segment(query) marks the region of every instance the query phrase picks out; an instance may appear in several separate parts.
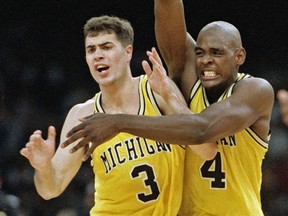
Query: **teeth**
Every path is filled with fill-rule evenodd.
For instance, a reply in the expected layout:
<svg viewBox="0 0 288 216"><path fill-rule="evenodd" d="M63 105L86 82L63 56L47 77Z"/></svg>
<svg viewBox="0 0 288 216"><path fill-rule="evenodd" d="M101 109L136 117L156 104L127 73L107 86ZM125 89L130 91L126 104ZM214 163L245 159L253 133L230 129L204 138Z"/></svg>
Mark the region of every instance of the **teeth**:
<svg viewBox="0 0 288 216"><path fill-rule="evenodd" d="M206 76L211 77L216 75L217 74L213 71L204 71L204 76Z"/></svg>
<svg viewBox="0 0 288 216"><path fill-rule="evenodd" d="M105 68L105 66L101 65L102 66L98 66L97 69L97 70Z"/></svg>
<svg viewBox="0 0 288 216"><path fill-rule="evenodd" d="M104 70L108 69L109 67L105 65L99 65L98 67L97 65L97 69L100 73L101 72Z"/></svg>

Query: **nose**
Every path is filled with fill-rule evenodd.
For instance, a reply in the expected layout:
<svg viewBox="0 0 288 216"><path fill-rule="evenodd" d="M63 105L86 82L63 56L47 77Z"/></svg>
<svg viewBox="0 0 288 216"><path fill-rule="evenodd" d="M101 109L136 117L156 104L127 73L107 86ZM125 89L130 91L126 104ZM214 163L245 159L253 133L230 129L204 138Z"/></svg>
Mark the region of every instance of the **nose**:
<svg viewBox="0 0 288 216"><path fill-rule="evenodd" d="M103 58L103 54L101 50L101 48L100 50L99 48L95 50L94 55L94 59L99 60L97 59L102 59Z"/></svg>
<svg viewBox="0 0 288 216"><path fill-rule="evenodd" d="M208 64L212 62L213 61L211 56L208 52L207 54L204 54L200 59L201 63L206 64Z"/></svg>

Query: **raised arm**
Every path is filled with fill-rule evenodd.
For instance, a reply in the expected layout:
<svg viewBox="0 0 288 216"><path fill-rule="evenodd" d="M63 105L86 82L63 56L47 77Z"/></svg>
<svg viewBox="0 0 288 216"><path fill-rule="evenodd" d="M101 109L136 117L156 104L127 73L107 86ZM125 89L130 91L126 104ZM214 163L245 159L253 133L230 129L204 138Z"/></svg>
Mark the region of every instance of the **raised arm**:
<svg viewBox="0 0 288 216"><path fill-rule="evenodd" d="M152 68L147 61L143 60L142 63L143 68L148 77L148 81L153 91L158 105L159 105L161 112L165 115L191 113L188 107L182 94L179 89L173 81L167 76L167 72L163 66L161 59L158 53L154 47L150 50L152 51L147 51L146 53L152 65Z"/></svg>
<svg viewBox="0 0 288 216"><path fill-rule="evenodd" d="M187 33L186 25L185 21L184 6L182 0L154 0L155 28L155 33L158 47L166 65L167 65L168 70L170 78L174 81L181 90L186 100L188 100L191 87L194 83L196 81L197 77L195 70L195 42L191 35Z"/></svg>
<svg viewBox="0 0 288 216"><path fill-rule="evenodd" d="M155 27L155 33L158 47L159 47L162 56L168 68L169 74L172 79L178 83L181 73L184 69L185 59L186 43L186 28L185 19L184 15L183 2L178 0L154 0Z"/></svg>
<svg viewBox="0 0 288 216"><path fill-rule="evenodd" d="M148 77L149 83L152 89L155 93L155 97L158 105L159 105L160 109L165 115L186 114L193 114L191 110L188 108L184 98L180 91L176 85L167 75L165 68L163 67L161 59L158 54L155 48L152 48L151 52L147 50L147 54L151 63L152 63L152 69L146 60L142 62L143 68ZM211 143L204 143L200 145L189 145L189 148L202 158L206 160L210 160L214 158L218 150L216 142Z"/></svg>
<svg viewBox="0 0 288 216"><path fill-rule="evenodd" d="M93 142L92 146L86 153L83 159L87 159L94 149L99 145L115 136L119 132L126 129L133 134L147 138L154 137L154 133L156 135L154 140L167 142L168 143L184 144L189 145L190 148L203 159L208 160L213 159L217 152L217 146L215 142L207 143L193 143L192 140L184 141L178 135L174 136L174 131L180 130L179 129L177 125L181 125L183 127L179 122L174 125L172 120L171 124L167 122L162 125L155 122L155 127L153 126L154 122L150 125L149 121L155 118L147 119L144 117L141 123L143 126L142 131L138 131L138 127L127 123L128 128L122 129L118 128L118 126L114 127L113 115L95 114L95 115L87 118L79 125L73 128L68 134L68 139L61 145L64 147L77 140L83 138L73 149L75 151L80 148L87 145L90 141ZM147 74L149 83L155 94L155 97L162 113L166 115L177 115L176 119L188 116L193 115L192 111L187 106L181 93L175 84L167 75L160 58L155 48L152 48L152 52L148 51L147 54L153 66L153 71L147 61L143 61L142 63L144 70ZM101 126L101 131L108 132L99 134L98 126ZM181 132L185 133L187 128L180 128ZM121 115L116 117L119 121L123 115ZM170 128L166 132L161 130L165 128ZM158 121L161 122L162 119L157 118ZM133 124L137 122L131 119ZM111 127L111 133L107 131ZM134 117L127 115L127 118Z"/></svg>

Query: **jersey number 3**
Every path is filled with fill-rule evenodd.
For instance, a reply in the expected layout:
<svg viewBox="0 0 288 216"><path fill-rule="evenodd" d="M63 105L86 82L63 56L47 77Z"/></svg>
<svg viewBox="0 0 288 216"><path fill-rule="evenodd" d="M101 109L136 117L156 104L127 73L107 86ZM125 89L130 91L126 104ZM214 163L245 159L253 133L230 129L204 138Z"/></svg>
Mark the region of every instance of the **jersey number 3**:
<svg viewBox="0 0 288 216"><path fill-rule="evenodd" d="M150 188L150 193L148 194L142 193L138 193L137 195L138 199L142 201L143 202L148 202L152 200L156 200L158 197L160 193L158 185L155 179L155 175L153 169L150 165L144 164L134 167L131 173L132 178L138 178L142 175L140 174L145 174L146 176L146 177L143 181L143 182L145 186Z"/></svg>
<svg viewBox="0 0 288 216"><path fill-rule="evenodd" d="M218 189L224 189L225 187L226 180L225 177L225 172L222 171L222 164L220 152L218 152L214 159L207 161L203 164L200 170L201 172L201 176L204 178L209 178L211 183L211 188ZM213 162L214 164L214 169L213 166Z"/></svg>

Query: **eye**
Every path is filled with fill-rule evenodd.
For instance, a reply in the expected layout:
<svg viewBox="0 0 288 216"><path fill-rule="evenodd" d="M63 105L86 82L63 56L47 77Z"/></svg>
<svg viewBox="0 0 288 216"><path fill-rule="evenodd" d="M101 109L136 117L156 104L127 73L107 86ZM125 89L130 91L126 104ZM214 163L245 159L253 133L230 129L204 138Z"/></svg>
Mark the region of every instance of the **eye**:
<svg viewBox="0 0 288 216"><path fill-rule="evenodd" d="M111 46L107 45L106 45L101 48L104 50L110 50L111 48Z"/></svg>
<svg viewBox="0 0 288 216"><path fill-rule="evenodd" d="M87 53L92 54L94 51L94 49L86 49L86 51Z"/></svg>
<svg viewBox="0 0 288 216"><path fill-rule="evenodd" d="M197 57L203 57L204 56L204 52L200 50L196 50L195 53Z"/></svg>
<svg viewBox="0 0 288 216"><path fill-rule="evenodd" d="M211 53L212 56L220 57L224 55L224 52L219 50L212 50Z"/></svg>
<svg viewBox="0 0 288 216"><path fill-rule="evenodd" d="M93 54L95 51L95 47L91 46L90 46L86 48L86 53L91 54Z"/></svg>

